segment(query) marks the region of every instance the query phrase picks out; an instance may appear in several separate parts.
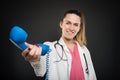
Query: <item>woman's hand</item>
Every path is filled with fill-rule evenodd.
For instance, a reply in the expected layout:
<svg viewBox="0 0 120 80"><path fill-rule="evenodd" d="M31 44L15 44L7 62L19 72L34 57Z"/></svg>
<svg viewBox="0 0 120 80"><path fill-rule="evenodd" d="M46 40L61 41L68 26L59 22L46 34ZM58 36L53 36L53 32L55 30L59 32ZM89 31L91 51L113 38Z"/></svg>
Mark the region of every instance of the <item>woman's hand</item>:
<svg viewBox="0 0 120 80"><path fill-rule="evenodd" d="M42 47L38 47L38 46L27 43L24 43L29 47L23 51L22 54L22 55L25 59L26 60L30 62L35 62L40 60L41 50L42 52Z"/></svg>

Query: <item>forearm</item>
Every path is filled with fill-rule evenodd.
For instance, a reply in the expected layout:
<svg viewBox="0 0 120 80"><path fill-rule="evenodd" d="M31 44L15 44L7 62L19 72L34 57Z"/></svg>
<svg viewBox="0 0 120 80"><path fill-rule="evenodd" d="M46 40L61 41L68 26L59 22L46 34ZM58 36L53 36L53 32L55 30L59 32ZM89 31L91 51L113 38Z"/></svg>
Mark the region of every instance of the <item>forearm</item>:
<svg viewBox="0 0 120 80"><path fill-rule="evenodd" d="M30 63L33 68L36 75L37 76L41 76L42 78L45 74L46 70L46 56L41 56L40 61L34 62L30 62Z"/></svg>

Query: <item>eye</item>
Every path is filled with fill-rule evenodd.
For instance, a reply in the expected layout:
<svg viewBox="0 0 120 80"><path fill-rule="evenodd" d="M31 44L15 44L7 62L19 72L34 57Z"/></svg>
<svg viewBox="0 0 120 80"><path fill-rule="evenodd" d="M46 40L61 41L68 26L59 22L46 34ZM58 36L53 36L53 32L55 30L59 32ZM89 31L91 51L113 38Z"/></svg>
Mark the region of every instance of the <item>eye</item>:
<svg viewBox="0 0 120 80"><path fill-rule="evenodd" d="M72 24L70 22L66 22L66 24Z"/></svg>
<svg viewBox="0 0 120 80"><path fill-rule="evenodd" d="M76 23L73 25L77 27L80 25Z"/></svg>

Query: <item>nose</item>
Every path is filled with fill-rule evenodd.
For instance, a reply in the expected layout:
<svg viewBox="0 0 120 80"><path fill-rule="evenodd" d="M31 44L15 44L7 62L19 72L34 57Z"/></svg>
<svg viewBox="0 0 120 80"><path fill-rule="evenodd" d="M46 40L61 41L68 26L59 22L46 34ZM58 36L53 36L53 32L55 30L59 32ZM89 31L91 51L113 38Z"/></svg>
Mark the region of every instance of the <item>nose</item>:
<svg viewBox="0 0 120 80"><path fill-rule="evenodd" d="M70 28L71 31L74 30L74 25L72 24L71 23Z"/></svg>

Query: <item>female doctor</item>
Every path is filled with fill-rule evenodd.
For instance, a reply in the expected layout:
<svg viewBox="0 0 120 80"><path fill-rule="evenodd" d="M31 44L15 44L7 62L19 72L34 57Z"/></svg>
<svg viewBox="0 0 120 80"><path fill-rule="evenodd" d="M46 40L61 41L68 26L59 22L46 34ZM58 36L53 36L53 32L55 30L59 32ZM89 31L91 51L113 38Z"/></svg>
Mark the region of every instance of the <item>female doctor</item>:
<svg viewBox="0 0 120 80"><path fill-rule="evenodd" d="M37 47L37 46L26 42L26 45L30 48L28 48L22 52L23 57L28 61L29 61L35 72L36 76L42 76L46 75L46 80L97 80L93 65L91 58L90 53L86 46L85 26L85 20L83 14L80 10L69 10L65 12L62 19L60 21L59 25L62 31L62 34L60 39L56 41L52 42L47 42L43 43L46 44L50 46L51 51L49 51L49 54L44 55L46 56L40 56L41 54L42 47Z"/></svg>

